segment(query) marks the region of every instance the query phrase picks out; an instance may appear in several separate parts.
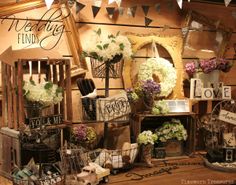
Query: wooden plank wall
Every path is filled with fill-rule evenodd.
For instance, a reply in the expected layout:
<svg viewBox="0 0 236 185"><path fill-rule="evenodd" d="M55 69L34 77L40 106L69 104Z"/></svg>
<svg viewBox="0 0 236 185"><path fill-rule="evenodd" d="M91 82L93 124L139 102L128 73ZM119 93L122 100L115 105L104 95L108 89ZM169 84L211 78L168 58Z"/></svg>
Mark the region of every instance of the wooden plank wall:
<svg viewBox="0 0 236 185"><path fill-rule="evenodd" d="M233 44L236 42L236 19L232 17L232 12L236 11L236 7L230 6L226 8L223 4L219 5L205 4L193 2L187 3L186 1L183 6L183 10L180 10L175 0L171 1L161 0L154 1L150 0L142 1L140 0L132 1L123 0L121 6L124 7L124 14L119 16L116 11L114 18L110 20L105 7L118 7L115 3L108 5L106 1L102 3L102 7L95 18L93 16L91 6L92 6L91 1L85 0L79 1L86 6L76 15L76 20L81 38L82 45L86 43L86 40L91 31L100 28L104 31L115 33L120 30L122 33L131 32L139 34L160 33L167 35L181 35L181 29L185 16L184 12L188 10L194 10L205 15L210 18L219 20L227 26L231 27L234 31L225 55L227 58L232 59L234 54ZM183 54L183 65L187 62L191 61L194 58L209 58L213 56L208 54L207 53L187 51L185 50ZM233 87L236 86L236 64L227 75L222 75L222 79L224 83ZM212 34L212 30L206 31L197 35L199 40L199 48L205 48L209 47L211 43L205 42L202 35ZM142 9L142 5L149 5L150 7L147 17L154 21L147 27L145 27L144 20L144 14ZM123 88L122 78L115 80L111 79L111 91L116 91ZM150 57L150 45L139 51L138 56L140 58ZM137 6L137 9L135 17L131 17L127 15L127 7ZM102 89L104 86L104 80L94 79L97 87ZM160 56L168 58L170 57L168 53L163 50L159 49ZM155 11L155 6L158 2L160 5L160 12Z"/></svg>

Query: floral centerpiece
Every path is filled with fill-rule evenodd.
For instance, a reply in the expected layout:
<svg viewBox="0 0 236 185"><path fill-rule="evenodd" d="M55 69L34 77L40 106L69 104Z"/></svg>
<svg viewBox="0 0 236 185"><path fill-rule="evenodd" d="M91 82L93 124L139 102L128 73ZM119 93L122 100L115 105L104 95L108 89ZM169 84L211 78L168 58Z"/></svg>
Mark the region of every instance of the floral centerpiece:
<svg viewBox="0 0 236 185"><path fill-rule="evenodd" d="M158 100L160 101L155 102L153 107L152 110L152 114L156 115L161 114L165 114L169 113L169 107L166 101L162 100Z"/></svg>
<svg viewBox="0 0 236 185"><path fill-rule="evenodd" d="M158 138L158 142L166 142L167 140L176 139L180 141L182 140L186 140L187 138L187 132L183 125L181 124L180 120L174 119L172 119L171 122L165 122L161 127L156 130L156 134Z"/></svg>
<svg viewBox="0 0 236 185"><path fill-rule="evenodd" d="M24 81L23 87L24 95L27 101L32 102L36 102L44 106L48 106L50 105L57 104L62 101L63 98L62 93L62 88L55 84L49 81L37 84L32 80L28 81Z"/></svg>
<svg viewBox="0 0 236 185"><path fill-rule="evenodd" d="M95 129L92 127L87 126L84 124L80 124L78 125L73 127L71 131L71 142L75 144L79 144L85 147L86 148L88 147L88 143L90 145L95 143L96 139L97 139L97 135Z"/></svg>
<svg viewBox="0 0 236 185"><path fill-rule="evenodd" d="M144 131L138 135L137 141L140 146L141 144L141 160L142 160L146 163L148 167L152 167L154 166L151 161L152 156L152 152L154 144L157 140L158 138L156 134L149 130L145 131Z"/></svg>
<svg viewBox="0 0 236 185"><path fill-rule="evenodd" d="M127 37L122 35L118 32L117 31L116 35L110 34L103 34L100 28L98 30L93 33L88 41L84 46L83 56L88 57L89 57L102 61L114 63L117 62L123 58L127 59L128 58L132 57L132 53L131 44Z"/></svg>
<svg viewBox="0 0 236 185"><path fill-rule="evenodd" d="M207 74L215 70L219 70L223 72L229 72L233 65L234 64L230 61L222 58L212 58L210 59L206 59L198 61L200 62L194 61L185 64L185 70L189 76L193 76L194 74L198 72L202 72Z"/></svg>
<svg viewBox="0 0 236 185"><path fill-rule="evenodd" d="M141 144L147 145L148 144L152 144L152 145L156 142L158 138L156 134L149 130L148 131L144 131L138 135L138 136L137 140L138 144L142 145Z"/></svg>

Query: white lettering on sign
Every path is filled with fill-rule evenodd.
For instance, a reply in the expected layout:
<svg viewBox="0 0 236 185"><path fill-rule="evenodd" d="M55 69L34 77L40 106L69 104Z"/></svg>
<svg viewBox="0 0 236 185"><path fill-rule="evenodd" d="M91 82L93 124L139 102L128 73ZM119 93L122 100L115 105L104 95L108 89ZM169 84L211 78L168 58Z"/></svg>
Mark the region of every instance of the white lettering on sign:
<svg viewBox="0 0 236 185"><path fill-rule="evenodd" d="M224 110L221 110L219 114L219 120L229 123L236 125L236 114L235 113Z"/></svg>
<svg viewBox="0 0 236 185"><path fill-rule="evenodd" d="M33 129L38 128L43 125L55 125L59 124L63 122L63 117L60 113L60 115L55 115L44 117L39 117L31 118L27 119L28 123L30 128Z"/></svg>

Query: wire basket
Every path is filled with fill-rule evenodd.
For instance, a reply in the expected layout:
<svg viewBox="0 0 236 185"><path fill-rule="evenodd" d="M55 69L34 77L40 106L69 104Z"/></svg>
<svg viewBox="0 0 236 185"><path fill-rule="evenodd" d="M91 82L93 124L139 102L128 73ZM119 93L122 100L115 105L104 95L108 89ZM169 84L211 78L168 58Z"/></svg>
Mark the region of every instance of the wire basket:
<svg viewBox="0 0 236 185"><path fill-rule="evenodd" d="M65 175L61 173L61 170L57 167L56 167L51 164L44 164L43 167L44 170L51 170L50 173L48 172L43 175L35 174L30 168L29 170L26 166L23 170L20 170L17 168L13 170L12 175L12 179L13 185L55 185L65 185Z"/></svg>
<svg viewBox="0 0 236 185"><path fill-rule="evenodd" d="M85 150L81 148L73 149L67 149L61 150L61 157L63 172L67 175L80 173L83 167L89 165L89 163L95 163L105 168L109 168L114 175L119 170L128 170L132 168L136 157L138 153L138 147L137 143L133 143L135 144L131 144L131 148L126 150L117 150L97 149L92 151L86 152L83 151Z"/></svg>
<svg viewBox="0 0 236 185"><path fill-rule="evenodd" d="M95 78L105 78L106 76L106 63L108 62L103 62L96 60L92 58L90 58L91 66L92 76ZM109 78L120 78L122 76L123 64L123 60L119 60L121 61L114 63L110 63L109 68Z"/></svg>

